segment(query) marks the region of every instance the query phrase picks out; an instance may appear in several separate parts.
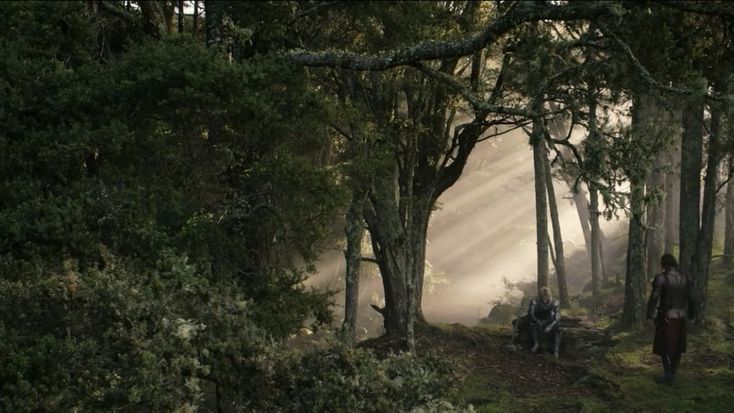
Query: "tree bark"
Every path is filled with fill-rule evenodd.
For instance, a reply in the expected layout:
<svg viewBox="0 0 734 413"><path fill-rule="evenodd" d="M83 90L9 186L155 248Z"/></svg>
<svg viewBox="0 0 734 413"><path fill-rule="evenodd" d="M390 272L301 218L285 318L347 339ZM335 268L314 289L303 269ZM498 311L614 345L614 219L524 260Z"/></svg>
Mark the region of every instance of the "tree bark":
<svg viewBox="0 0 734 413"><path fill-rule="evenodd" d="M178 0L178 33L180 34L184 32L184 0Z"/></svg>
<svg viewBox="0 0 734 413"><path fill-rule="evenodd" d="M380 311L384 318L384 325L387 335L404 338L409 351L415 352L414 321L419 318L417 308L420 301L426 242L425 230L433 203L419 196L409 200L413 211L402 216L395 200L396 187L381 179L384 183L375 185L374 194L370 195L368 205L364 212L370 233L376 259L382 276L385 295L385 307Z"/></svg>
<svg viewBox="0 0 734 413"><path fill-rule="evenodd" d="M212 0L204 0L203 4L204 6L204 19L205 17L204 25L206 45L211 46L215 41L215 25L217 24L215 15L216 13L214 3Z"/></svg>
<svg viewBox="0 0 734 413"><path fill-rule="evenodd" d="M194 0L194 9L192 19L192 33L196 36L198 32L198 28L199 6L199 0Z"/></svg>
<svg viewBox="0 0 734 413"><path fill-rule="evenodd" d="M680 196L680 150L677 141L666 155L670 169L666 174L665 181L666 179L665 190L666 194L665 219L665 235L664 248L666 253L673 253L675 246L679 244L679 218Z"/></svg>
<svg viewBox="0 0 734 413"><path fill-rule="evenodd" d="M591 235L591 242L594 247L591 251L590 256L591 261L592 283L592 292L593 296L598 297L601 293L601 284L602 278L601 274L600 237L598 195L598 191L593 183L590 186L590 197L589 208Z"/></svg>
<svg viewBox="0 0 734 413"><path fill-rule="evenodd" d="M734 179L732 179L732 173L734 170L734 156L730 156L728 164L729 172L729 180L727 184L727 190L725 210L725 229L724 252L725 256L723 261L730 264L734 261Z"/></svg>
<svg viewBox="0 0 734 413"><path fill-rule="evenodd" d="M713 241L716 210L716 193L719 164L721 160L720 150L721 118L721 106L716 104L711 107L711 118L707 165L703 193L703 202L701 220L701 227L697 238L695 260L695 270L697 276L693 283L697 306L696 315L699 320L705 319L706 313L707 290Z"/></svg>
<svg viewBox="0 0 734 413"><path fill-rule="evenodd" d="M591 162L593 162L590 180L588 183L590 200L589 201L589 215L591 242L592 247L590 251L591 268L592 276L592 293L593 297L598 298L601 293L601 255L599 216L598 191L596 185L593 181L597 175L596 171L598 159ZM589 98L589 133L587 151L592 153L594 157L598 157L600 142L599 134L596 123L596 109L597 103L594 95L595 91L591 91Z"/></svg>
<svg viewBox="0 0 734 413"><path fill-rule="evenodd" d="M378 198L386 196L384 191L377 191L370 196L371 200L365 210L365 218L368 225L374 254L378 264L383 282L385 305L381 310L384 320L384 326L387 336L406 337L407 331L407 299L404 273L405 267L405 246L400 223L396 221L397 215L395 206ZM391 209L385 209L389 204Z"/></svg>
<svg viewBox="0 0 734 413"><path fill-rule="evenodd" d="M531 140L533 147L533 160L534 170L535 192L536 230L537 254L537 284L538 290L549 285L548 279L549 265L548 259L549 253L548 226L548 212L547 203L546 172L547 154L545 142L543 138L542 125L540 119L534 119Z"/></svg>
<svg viewBox="0 0 734 413"><path fill-rule="evenodd" d="M555 257L553 261L556 271L558 283L558 288L560 303L563 308L569 308L570 306L566 277L565 259L563 242L560 223L558 213L558 209L553 184L553 180L549 159L545 157L545 176L550 214L554 237L554 241Z"/></svg>
<svg viewBox="0 0 734 413"><path fill-rule="evenodd" d="M579 187L577 191L572 192L574 204L576 208L586 247L587 252L591 254L592 247L591 238L590 215L589 201L586 197L586 191Z"/></svg>
<svg viewBox="0 0 734 413"><path fill-rule="evenodd" d="M625 296L622 319L625 326L630 327L641 327L645 319L645 235L643 219L644 215L644 199L645 191L644 184L635 179L631 181L631 193L630 197L631 211L628 238L628 246L626 263Z"/></svg>
<svg viewBox="0 0 734 413"><path fill-rule="evenodd" d="M660 268L660 258L664 252L666 235L667 198L665 194L667 181L665 168L669 166L670 150L666 149L655 154L651 169L648 173L646 189L649 200L646 205L647 213L646 228L647 264L647 279L650 283ZM649 125L665 125L671 122L666 112L661 109L657 101L650 96L643 96L648 106L644 121ZM660 127L653 127L654 133L659 134Z"/></svg>
<svg viewBox="0 0 734 413"><path fill-rule="evenodd" d="M665 231L666 209L667 203L665 198L661 199L657 198L647 205L647 230L646 234L647 256L647 279L651 282L660 267L659 261L663 253L665 238ZM655 191L663 192L666 181L665 177L659 168L664 167L657 161L652 172L648 180L648 193Z"/></svg>
<svg viewBox="0 0 734 413"><path fill-rule="evenodd" d="M601 213L597 213L597 228L598 234L596 246L597 250L599 264L599 268L601 279L604 284L608 282L608 276L605 263L604 254L605 237L604 233L599 225L598 217Z"/></svg>
<svg viewBox="0 0 734 413"><path fill-rule="evenodd" d="M356 328L358 312L359 282L361 271L362 254L361 247L364 234L364 228L363 207L365 194L362 188L358 190L354 190L352 200L346 216L346 223L345 227L346 239L345 259L346 263L345 290L345 300L343 330L347 338L350 342L354 342L356 338Z"/></svg>
<svg viewBox="0 0 734 413"><path fill-rule="evenodd" d="M698 300L702 297L698 295L702 290L699 274L695 274L696 268L695 260L697 239L700 226L701 179L703 143L703 105L699 103L689 103L682 114L683 132L681 144L680 200L679 249L679 265L682 272L688 275L692 282L694 289L694 299Z"/></svg>
<svg viewBox="0 0 734 413"><path fill-rule="evenodd" d="M164 1L160 2L162 8L166 30L166 33L169 34L173 33L174 29L174 19L176 6L176 2L171 0L172 1Z"/></svg>
<svg viewBox="0 0 734 413"><path fill-rule="evenodd" d="M641 327L645 319L646 313L645 302L646 264L645 199L645 184L647 172L644 167L635 165L625 169L630 182L630 211L627 254L626 259L625 294L622 321L626 327L637 328ZM650 135L656 132L655 127L649 127L655 120L650 118L654 115L651 98L644 94L634 97L632 112L632 122L633 140L635 144L645 148L645 143L651 139Z"/></svg>
<svg viewBox="0 0 734 413"><path fill-rule="evenodd" d="M142 1L138 3L140 8L143 22L144 31L149 35L155 38L161 38L163 34L161 29L162 21L164 18L160 3L156 1Z"/></svg>

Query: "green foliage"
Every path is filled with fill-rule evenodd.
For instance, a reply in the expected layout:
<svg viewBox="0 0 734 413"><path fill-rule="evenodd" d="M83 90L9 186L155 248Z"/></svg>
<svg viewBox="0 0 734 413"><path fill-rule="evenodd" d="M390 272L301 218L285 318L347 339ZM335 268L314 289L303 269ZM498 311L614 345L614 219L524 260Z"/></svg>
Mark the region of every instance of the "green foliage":
<svg viewBox="0 0 734 413"><path fill-rule="evenodd" d="M148 274L134 272L127 264L103 251L105 269L80 271L72 260L63 263L61 271L19 281L2 281L0 286L2 323L2 371L0 375L0 404L4 411L65 410L94 411L126 406L171 411L187 403L196 404L203 396L197 380L210 376L212 361L218 357L236 357L246 360L254 355L253 348L262 338L262 333L247 316L247 300L230 285L212 285L179 255L165 251ZM222 334L224 328L237 334Z"/></svg>
<svg viewBox="0 0 734 413"><path fill-rule="evenodd" d="M337 345L311 351L297 358L297 370L287 364L276 367L275 391L279 393L272 401L274 410L290 412L321 412L325 411L342 412L352 411L369 412L400 411L452 411L451 396L455 390L456 376L448 362L436 356L428 355L419 358L408 354L390 355L380 361L370 350L358 349Z"/></svg>
<svg viewBox="0 0 734 413"><path fill-rule="evenodd" d="M134 272L124 263L102 251L106 261L104 270L79 271L74 262L63 263L63 271L34 280L4 281L0 284L0 313L2 317L0 344L0 407L5 411L64 410L99 411L119 408L167 411L202 405L207 390L216 382L225 400L237 408L249 411L384 411L446 411L456 380L449 363L432 356L417 358L407 354L378 359L370 350L348 348L335 341L315 346L301 353L274 346L252 320L251 311L258 306L238 292L234 280L213 282L204 277L183 257L166 251L147 275Z"/></svg>
<svg viewBox="0 0 734 413"><path fill-rule="evenodd" d="M307 73L272 59L256 58L234 64L224 56L185 36L154 40L146 37L132 25L112 53L101 53L116 17L89 14L83 2L62 2L51 7L40 2L2 3L4 19L0 24L0 98L5 102L0 112L0 231L0 332L0 411L107 411L113 409L164 411L195 408L210 399L213 383L218 383L224 398L245 404L255 396L241 390L251 377L265 376L271 337L284 337L299 329L308 318L319 324L330 322L330 292L307 291L302 285L329 232L328 228L345 199L336 175L317 163L326 135L320 120L329 103L309 87ZM268 393L259 386L253 392Z"/></svg>

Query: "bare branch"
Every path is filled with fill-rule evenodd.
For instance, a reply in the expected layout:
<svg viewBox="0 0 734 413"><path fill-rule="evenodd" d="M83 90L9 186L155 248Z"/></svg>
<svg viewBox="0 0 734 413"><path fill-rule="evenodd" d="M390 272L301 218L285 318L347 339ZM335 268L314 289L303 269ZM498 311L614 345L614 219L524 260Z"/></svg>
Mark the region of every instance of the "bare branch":
<svg viewBox="0 0 734 413"><path fill-rule="evenodd" d="M506 129L502 131L487 135L477 140L477 142L481 142L503 135L514 131L520 128L526 129L524 127L532 123L530 119L523 122L512 122L513 127Z"/></svg>
<svg viewBox="0 0 734 413"><path fill-rule="evenodd" d="M425 65L420 63L416 63L411 65L421 72L428 76L445 84L464 97L477 112L484 112L507 115L525 117L532 117L538 115L525 109L516 108L505 106L485 102L470 92L471 91L453 77L432 69Z"/></svg>
<svg viewBox="0 0 734 413"><path fill-rule="evenodd" d="M354 70L369 71L379 71L423 61L456 58L472 55L475 51L480 50L494 43L505 34L524 23L542 20L548 21L561 20L566 21L595 19L604 16L614 16L621 12L620 3L612 2L569 2L562 4L554 4L550 2L537 2L521 1L512 5L510 9L485 27L482 31L463 40L453 41L425 41L414 46L386 52L379 55L369 55L339 50L315 52L296 50L286 52L285 57L298 65L317 67L340 67ZM627 7L636 7L636 3L623 3Z"/></svg>

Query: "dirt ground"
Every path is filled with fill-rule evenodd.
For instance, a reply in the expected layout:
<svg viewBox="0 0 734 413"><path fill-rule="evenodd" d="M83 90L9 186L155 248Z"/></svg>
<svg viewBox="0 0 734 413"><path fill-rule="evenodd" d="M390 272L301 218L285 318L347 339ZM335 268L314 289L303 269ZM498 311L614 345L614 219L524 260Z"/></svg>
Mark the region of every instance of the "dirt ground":
<svg viewBox="0 0 734 413"><path fill-rule="evenodd" d="M507 393L518 397L552 395L562 392L568 396L579 395L591 395L591 391L583 386L574 386L589 374L572 355L561 353L559 361L555 361L550 354L544 353L533 354L525 349L514 350L509 346L511 339L511 329L494 328L468 327L459 324L441 326L421 325L416 330L416 351L437 353L451 359L466 377L478 381L477 385L490 387L485 390L489 393ZM379 352L396 351L397 347L395 342L381 338L362 343L367 347L372 348Z"/></svg>

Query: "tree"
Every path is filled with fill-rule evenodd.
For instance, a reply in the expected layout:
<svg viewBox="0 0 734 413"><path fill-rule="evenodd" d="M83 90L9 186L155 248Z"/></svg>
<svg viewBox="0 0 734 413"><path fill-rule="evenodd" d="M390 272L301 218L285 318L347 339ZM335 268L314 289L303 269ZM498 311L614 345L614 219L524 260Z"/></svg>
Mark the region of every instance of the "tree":
<svg viewBox="0 0 734 413"><path fill-rule="evenodd" d="M557 202L555 195L555 190L553 186L553 176L551 172L550 163L546 157L545 164L545 178L549 204L549 209L553 231L553 235L555 258L553 261L556 273L560 303L562 308L570 308L570 302L566 277L565 254L563 244L563 240L558 212Z"/></svg>
<svg viewBox="0 0 734 413"><path fill-rule="evenodd" d="M731 179L733 166L732 165L732 158L730 155L729 160L729 181L727 185L727 189L725 205L725 226L724 257L726 262L731 262L734 255L734 184Z"/></svg>
<svg viewBox="0 0 734 413"><path fill-rule="evenodd" d="M536 231L537 253L537 286L539 291L542 287L548 287L549 255L548 206L548 196L546 170L546 165L548 161L545 141L540 120L534 119L531 137L531 144L533 148L533 158L535 190Z"/></svg>
<svg viewBox="0 0 734 413"><path fill-rule="evenodd" d="M653 143L655 130L650 126L650 122L654 119L651 106L651 97L639 92L633 98L631 134L635 150L629 151L629 157L626 163L625 174L629 177L630 187L630 194L629 199L630 207L627 255L626 259L625 296L622 320L627 327L641 327L645 319L646 310L645 305L646 266L645 193L645 184L648 172L646 163L651 159L650 147L656 147Z"/></svg>
<svg viewBox="0 0 734 413"><path fill-rule="evenodd" d="M374 167L368 175L370 183L365 205L364 214L377 263L383 279L385 295L385 307L378 310L384 315L387 334L409 338L413 318L423 319L420 309L425 261L425 245L428 220L438 197L456 181L472 148L483 131L489 127L482 122L486 114L479 114L475 120L456 128L451 138L452 124L456 110L452 103L457 93L441 82L442 76L452 76L459 63L459 59L447 59L436 66L428 65L382 73L361 74L345 72L337 86L337 95L347 97L347 102L367 114L374 136L369 149ZM458 18L460 25L468 25L472 20L470 14L476 11L473 4L454 10L426 3L419 8L396 5L394 9L368 10L383 21L383 29L399 40L397 33L404 31L403 14L432 12L443 16L451 22ZM355 130L360 128L348 119L335 120L336 126L351 147L360 145ZM475 64L473 70L478 71L481 65Z"/></svg>
<svg viewBox="0 0 734 413"><path fill-rule="evenodd" d="M4 20L0 23L2 66L3 129L0 133L0 189L4 195L0 208L0 230L8 236L0 240L1 315L0 406L3 411L50 410L105 411L124 408L168 412L200 403L208 391L244 407L263 390L242 385L259 376L264 380L266 369L256 361L268 359L267 339L289 336L311 316L317 324L329 322L329 293L307 291L302 285L308 265L318 256L335 212L344 206L344 195L334 171L323 169L311 160L327 133L322 122L329 104L307 82L305 71L291 68L273 59L254 59L238 64L192 39L176 36L156 39L126 20L113 3L102 2L94 18L114 23L90 25L86 4L69 2L50 7L40 3L3 3Z"/></svg>
<svg viewBox="0 0 734 413"><path fill-rule="evenodd" d="M592 87L589 92L588 98L589 118L588 138L584 142L585 158L585 162L584 166L588 174L589 202L590 242L592 247L590 253L592 280L592 293L594 297L599 297L601 292L601 283L602 279L601 268L601 258L599 214L599 205L598 182L601 178L603 151L600 133L597 124L597 92L596 88Z"/></svg>

